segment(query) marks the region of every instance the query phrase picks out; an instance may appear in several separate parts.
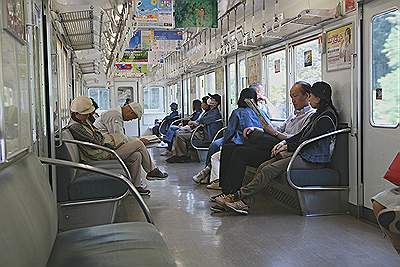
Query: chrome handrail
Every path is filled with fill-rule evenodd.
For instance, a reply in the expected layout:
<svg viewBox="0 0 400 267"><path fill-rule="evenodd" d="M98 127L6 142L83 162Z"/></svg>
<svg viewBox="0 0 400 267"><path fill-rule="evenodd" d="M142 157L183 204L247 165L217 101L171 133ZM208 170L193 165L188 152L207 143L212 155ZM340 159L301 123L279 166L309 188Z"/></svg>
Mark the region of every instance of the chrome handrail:
<svg viewBox="0 0 400 267"><path fill-rule="evenodd" d="M203 151L207 151L208 149L208 147L198 147L195 145L194 145L193 141L195 134L200 128L204 127L203 125L199 125L194 129L190 138L190 143L193 148L197 150ZM221 129L217 131L217 132L214 136L211 142L214 142L219 134L224 131L227 127L222 127ZM217 120L213 123L222 122L222 119L218 119L220 120Z"/></svg>
<svg viewBox="0 0 400 267"><path fill-rule="evenodd" d="M108 152L114 155L117 159L121 165L124 170L127 177L132 181L132 178L130 173L127 167L120 156L113 150L104 146L99 145L88 142L76 140L67 139L63 139L63 142L68 143L76 144L80 145L84 145L95 148L103 150Z"/></svg>
<svg viewBox="0 0 400 267"><path fill-rule="evenodd" d="M71 162L69 161L50 158L40 157L39 159L42 163L52 165L69 167L83 170L97 173L108 176L110 178L124 182L128 187L128 189L135 198L142 210L146 218L147 222L154 224L154 222L149 209L140 194L134 186L131 181L124 176L120 174L116 174L106 170L89 165L80 163Z"/></svg>
<svg viewBox="0 0 400 267"><path fill-rule="evenodd" d="M159 128L159 132L162 138L166 137L164 136L166 135L161 132L162 126L168 121L172 121L170 120L164 120L160 123ZM180 118L180 116L176 116L173 118L179 118L174 120L173 120L170 125L172 125L175 121L183 119L184 118Z"/></svg>
<svg viewBox="0 0 400 267"><path fill-rule="evenodd" d="M351 132L351 128L344 128L346 129L342 129L338 130L312 138L301 143L299 146L292 155L287 168L287 180L290 186L296 190L301 190L306 191L304 190L317 191L345 191L349 189L349 187L347 186L298 186L294 184L291 178L291 174L292 166L296 157L297 157L303 147L309 144L328 137L340 134L348 133Z"/></svg>

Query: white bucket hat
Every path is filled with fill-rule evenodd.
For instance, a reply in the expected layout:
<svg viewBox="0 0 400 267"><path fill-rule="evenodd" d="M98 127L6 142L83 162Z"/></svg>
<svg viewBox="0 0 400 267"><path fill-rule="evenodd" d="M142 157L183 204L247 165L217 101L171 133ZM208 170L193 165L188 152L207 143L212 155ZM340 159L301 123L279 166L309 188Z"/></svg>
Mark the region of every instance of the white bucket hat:
<svg viewBox="0 0 400 267"><path fill-rule="evenodd" d="M71 103L70 108L71 112L75 112L81 114L88 114L92 113L95 109L93 105L92 100L86 96L77 96Z"/></svg>
<svg viewBox="0 0 400 267"><path fill-rule="evenodd" d="M129 105L129 106L137 116L139 120L140 119L141 119L143 113L143 109L141 105L142 104L132 102L132 103L127 104Z"/></svg>

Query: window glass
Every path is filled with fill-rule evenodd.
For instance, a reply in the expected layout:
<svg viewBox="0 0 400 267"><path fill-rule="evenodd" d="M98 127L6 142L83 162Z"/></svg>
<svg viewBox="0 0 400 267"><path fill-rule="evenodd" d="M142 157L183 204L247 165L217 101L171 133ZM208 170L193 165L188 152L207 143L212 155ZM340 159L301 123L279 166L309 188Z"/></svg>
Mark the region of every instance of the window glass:
<svg viewBox="0 0 400 267"><path fill-rule="evenodd" d="M228 82L228 100L229 98L228 111L229 113L236 108L237 101L237 97L236 78L236 64L234 63L230 63L229 66L228 75L229 73Z"/></svg>
<svg viewBox="0 0 400 267"><path fill-rule="evenodd" d="M196 78L196 97L199 98L200 98L206 95L205 85L204 76L205 75L201 75Z"/></svg>
<svg viewBox="0 0 400 267"><path fill-rule="evenodd" d="M239 84L240 88L239 89L241 90L247 87L246 67L246 61L247 60L243 59L239 61Z"/></svg>
<svg viewBox="0 0 400 267"><path fill-rule="evenodd" d="M216 91L215 74L215 72L211 72L206 75L206 82L205 89L205 93L210 93L214 94Z"/></svg>
<svg viewBox="0 0 400 267"><path fill-rule="evenodd" d="M8 156L22 149L31 145L31 131L27 129L31 129L30 113L30 109L28 81L27 47L23 45L10 35L3 30L1 39L2 43L1 59L3 66L7 66L2 69L3 75L3 88L0 88L3 92L3 97L1 101L4 108L5 134L6 151Z"/></svg>
<svg viewBox="0 0 400 267"><path fill-rule="evenodd" d="M110 109L110 104L109 89L105 88L89 88L88 91L88 95L89 97L94 99L94 101L98 104L99 108L99 111L105 111Z"/></svg>
<svg viewBox="0 0 400 267"><path fill-rule="evenodd" d="M286 64L286 54L285 50L282 50L266 55L266 79L267 95L269 99L273 106L271 114L274 119L285 119L287 116L287 87Z"/></svg>
<svg viewBox="0 0 400 267"><path fill-rule="evenodd" d="M133 88L131 87L119 87L118 90L118 105L122 107L123 106L126 104L134 101L133 90Z"/></svg>
<svg viewBox="0 0 400 267"><path fill-rule="evenodd" d="M314 40L294 46L294 69L295 81L305 81L311 84L317 81L322 81L321 55L319 47L318 39L314 39Z"/></svg>
<svg viewBox="0 0 400 267"><path fill-rule="evenodd" d="M163 87L151 86L149 87L145 87L143 93L144 91L144 111L147 112L164 112L163 89Z"/></svg>
<svg viewBox="0 0 400 267"><path fill-rule="evenodd" d="M371 65L372 75L371 79L372 99L372 122L377 125L388 126L395 126L399 123L400 71L400 14L399 10L394 10L374 17L372 21L372 60Z"/></svg>
<svg viewBox="0 0 400 267"><path fill-rule="evenodd" d="M180 85L177 84L177 83L170 86L169 87L169 94L170 94L168 106L173 102L177 103L178 105L178 110L181 110L182 104L182 98L181 94Z"/></svg>

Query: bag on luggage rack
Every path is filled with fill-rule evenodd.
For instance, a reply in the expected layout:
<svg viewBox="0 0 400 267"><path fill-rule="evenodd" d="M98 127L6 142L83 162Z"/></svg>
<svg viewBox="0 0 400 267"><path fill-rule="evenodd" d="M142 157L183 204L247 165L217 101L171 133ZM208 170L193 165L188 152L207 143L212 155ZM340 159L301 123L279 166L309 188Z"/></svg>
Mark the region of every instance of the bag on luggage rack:
<svg viewBox="0 0 400 267"><path fill-rule="evenodd" d="M400 186L400 152L399 152L394 159L388 169L385 175L384 176L385 179L394 184L398 186Z"/></svg>

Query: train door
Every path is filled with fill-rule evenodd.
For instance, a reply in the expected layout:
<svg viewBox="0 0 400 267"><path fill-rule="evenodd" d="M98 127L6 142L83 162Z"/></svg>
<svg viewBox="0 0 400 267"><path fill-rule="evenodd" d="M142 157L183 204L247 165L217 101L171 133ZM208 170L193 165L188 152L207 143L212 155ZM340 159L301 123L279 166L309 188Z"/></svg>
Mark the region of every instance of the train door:
<svg viewBox="0 0 400 267"><path fill-rule="evenodd" d="M364 6L363 32L364 30L363 51L363 135L363 163L364 207L371 208L370 198L377 193L393 186L382 178L387 168L396 154L400 151L400 129L399 125L400 83L400 3L396 0L388 1L373 1Z"/></svg>
<svg viewBox="0 0 400 267"><path fill-rule="evenodd" d="M39 156L48 156L47 147L48 149L47 140L46 126L45 115L46 108L45 105L45 97L43 73L43 46L42 37L41 2L35 2L34 0L32 7L32 27L30 32L32 35L32 64L31 62L32 69L31 78L33 90L32 91L32 125L33 149Z"/></svg>
<svg viewBox="0 0 400 267"><path fill-rule="evenodd" d="M118 101L117 105L120 107L124 106L126 103L133 102L139 102L138 99L137 87L134 88L130 86L122 86L117 88L117 101ZM138 120L131 120L133 121L125 122L124 125L128 136L138 136L139 134L139 125Z"/></svg>

